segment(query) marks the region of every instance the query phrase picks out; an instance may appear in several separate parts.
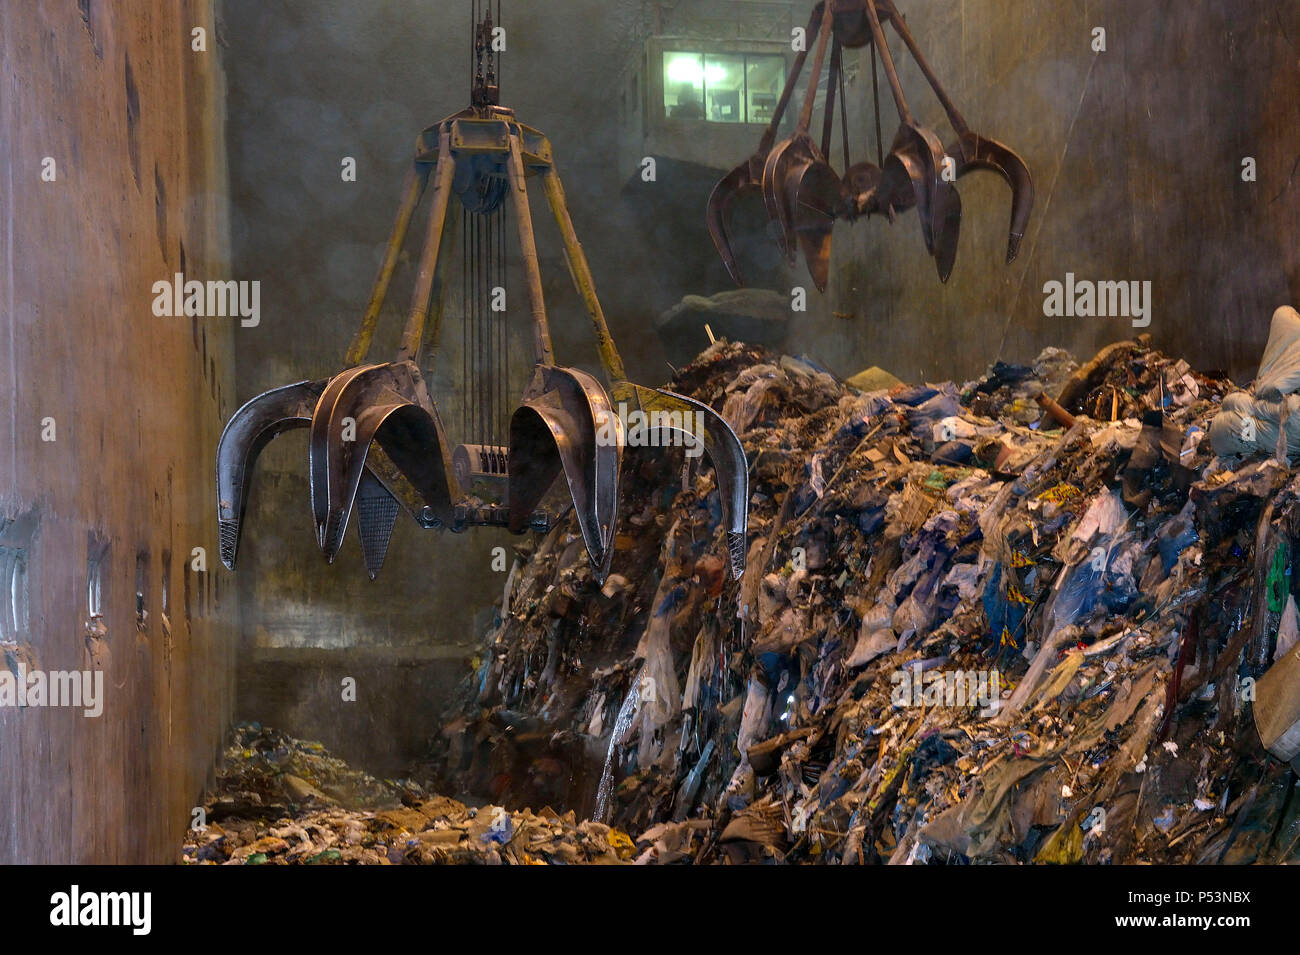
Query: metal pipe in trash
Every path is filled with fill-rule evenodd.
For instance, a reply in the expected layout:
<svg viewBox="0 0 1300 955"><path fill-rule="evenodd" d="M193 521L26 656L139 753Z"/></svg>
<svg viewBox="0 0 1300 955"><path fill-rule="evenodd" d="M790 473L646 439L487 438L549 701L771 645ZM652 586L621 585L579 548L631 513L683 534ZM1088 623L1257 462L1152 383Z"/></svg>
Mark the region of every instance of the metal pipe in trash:
<svg viewBox="0 0 1300 955"><path fill-rule="evenodd" d="M1067 411L1059 404L1045 394L1041 393L1035 397L1037 402L1050 417L1067 430L1074 427L1076 423L1075 417Z"/></svg>

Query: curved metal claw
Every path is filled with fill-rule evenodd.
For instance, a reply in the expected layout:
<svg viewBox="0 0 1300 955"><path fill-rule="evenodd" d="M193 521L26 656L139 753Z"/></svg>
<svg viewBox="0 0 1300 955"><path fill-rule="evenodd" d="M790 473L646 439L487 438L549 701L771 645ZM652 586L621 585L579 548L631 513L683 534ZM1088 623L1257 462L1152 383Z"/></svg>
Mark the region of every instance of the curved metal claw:
<svg viewBox="0 0 1300 955"><path fill-rule="evenodd" d="M726 223L726 215L732 203L739 197L760 187L760 183L754 179L752 172L752 160L746 160L716 184L709 197L706 209L706 224L714 244L730 276L739 287L744 285L743 277L732 247Z"/></svg>
<svg viewBox="0 0 1300 955"><path fill-rule="evenodd" d="M778 224L777 241L783 255L792 262L794 255L794 240L791 217L786 205L785 187L792 166L801 161L796 137L782 142L775 146L769 154L764 167L761 186L765 206L770 220Z"/></svg>
<svg viewBox="0 0 1300 955"><path fill-rule="evenodd" d="M929 196L926 173L920 157L908 149L894 149L885 158L880 180L873 198L874 208L868 208L869 212L880 211L892 220L895 213L914 206L920 209L928 206ZM923 220L922 229L928 243L933 239Z"/></svg>
<svg viewBox="0 0 1300 955"><path fill-rule="evenodd" d="M348 370L331 380L318 401L311 420L310 473L312 505L318 542L330 563L336 558L375 443L396 471L413 489L427 514L446 524L452 520L452 503L461 496L451 465L449 444L414 363L402 362L393 364L362 366ZM368 515L362 538L373 529ZM378 521L389 506L381 500L384 509L373 517ZM367 499L373 501L378 494L371 488ZM368 558L368 570L378 570Z"/></svg>
<svg viewBox="0 0 1300 955"><path fill-rule="evenodd" d="M842 180L846 217L853 220L859 217L880 214L892 219L895 213L912 207L915 203L915 197L906 176L902 176L901 182L894 183L894 194L887 195L885 191L891 185L884 181L884 171L874 163L863 161L849 167Z"/></svg>
<svg viewBox="0 0 1300 955"><path fill-rule="evenodd" d="M936 192L933 211L934 257L941 282L945 283L949 280L955 264L961 227L962 207L960 196L952 184L944 180L942 188Z"/></svg>
<svg viewBox="0 0 1300 955"><path fill-rule="evenodd" d="M734 578L739 580L745 569L748 507L748 464L743 446L726 421L706 404L680 394L624 382L616 382L612 391L626 420L629 415L628 409L643 412L646 431L674 435L675 441L664 442L661 436L658 443L677 443L689 449L702 445L714 467L726 526L730 567Z"/></svg>
<svg viewBox="0 0 1300 955"><path fill-rule="evenodd" d="M764 169L762 189L769 217L779 224L778 239L783 252L792 262L797 251L802 251L817 288L824 292L829 276L830 244L834 221L843 208L842 186L839 178L810 137L805 134L799 134L773 148Z"/></svg>
<svg viewBox="0 0 1300 955"><path fill-rule="evenodd" d="M327 475L329 510L322 525L318 522L321 545L327 560L332 563L341 548L343 536L359 493L373 444L378 443L396 463L401 460L400 470L409 477L412 469L416 469L421 492L441 521L450 521L453 499L449 476L438 480L438 468L426 466L425 454L436 461L438 450L447 446L436 422L424 409L391 391L378 404L360 411L356 420L355 440L343 442L333 449ZM387 512L388 504L379 498L383 506L378 514L370 515L378 519ZM362 528L363 539L374 530L368 525ZM372 487L370 497L373 504L377 494ZM397 503L392 499L392 510L395 519Z"/></svg>
<svg viewBox="0 0 1300 955"><path fill-rule="evenodd" d="M527 529L535 508L560 473L564 473L588 554L598 581L605 581L612 556L618 504L619 472L623 443L621 424L612 409L607 392L595 378L574 368L541 367L529 391L531 395L511 417L508 462L509 529L516 534Z"/></svg>
<svg viewBox="0 0 1300 955"><path fill-rule="evenodd" d="M941 279L946 280L952 271L960 228L961 203L954 187L943 174L945 155L940 139L931 130L911 124L902 124L883 169L880 191L887 195L897 194L904 178L911 184L927 251L936 259Z"/></svg>
<svg viewBox="0 0 1300 955"><path fill-rule="evenodd" d="M217 476L219 545L222 564L233 570L240 540L252 470L261 451L274 437L287 430L304 427L310 422L312 410L326 385L326 380L303 381L266 392L250 400L231 416L219 440L217 458Z"/></svg>
<svg viewBox="0 0 1300 955"><path fill-rule="evenodd" d="M1007 182L1012 192L1012 205L1006 262L1010 264L1017 256L1034 204L1035 192L1031 172L1022 157L1004 144L969 131L963 133L947 152L955 159L957 177L973 170L982 169L996 172Z"/></svg>
<svg viewBox="0 0 1300 955"><path fill-rule="evenodd" d="M824 292L829 280L832 234L835 220L844 210L843 184L829 163L819 158L796 171L797 177L792 183L793 228L809 271L818 290Z"/></svg>

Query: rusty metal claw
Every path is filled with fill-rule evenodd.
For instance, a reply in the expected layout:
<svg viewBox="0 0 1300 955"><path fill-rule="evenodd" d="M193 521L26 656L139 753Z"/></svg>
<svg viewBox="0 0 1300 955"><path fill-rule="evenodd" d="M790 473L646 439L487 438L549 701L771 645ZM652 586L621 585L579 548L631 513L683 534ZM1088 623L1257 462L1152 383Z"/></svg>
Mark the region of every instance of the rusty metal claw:
<svg viewBox="0 0 1300 955"><path fill-rule="evenodd" d="M308 428L313 411L329 380L301 382L269 391L250 400L234 414L224 430L219 443L217 468L219 545L222 562L229 569L234 569L254 465L263 448L277 435L287 430ZM368 458L362 476L362 488L369 488L365 498L375 504L369 510L377 516L383 510L404 506L416 517L425 505L408 481L381 449L376 448ZM382 552L372 561L376 534L362 526L363 551L367 554L367 565L376 571L383 558Z"/></svg>
<svg viewBox="0 0 1300 955"><path fill-rule="evenodd" d="M824 0L815 6L807 33L817 37L815 57L796 132L789 140L774 146L776 125L804 63L804 52L797 59L784 91L778 117L765 133L758 152L719 183L710 199L707 222L726 267L740 285L740 276L723 221L725 209L735 196L759 184L770 219L777 223L777 239L783 253L790 261L801 250L819 290L826 290L834 219L883 214L892 221L897 213L916 206L927 252L934 258L941 282L949 280L955 264L961 231L962 203L953 183L968 170L983 168L999 172L1012 188L1013 202L1007 261L1015 259L1033 206L1034 191L1029 169L1021 157L1005 146L972 133L930 68L893 0ZM888 157L878 150L878 163L851 162L843 95L842 49L872 47L872 97L878 97L875 59L879 56L901 124ZM957 136L956 145L946 153L937 133L918 124L909 108L884 30L892 25L941 103ZM821 149L810 140L809 129L825 53L832 36L834 41L822 117L823 127ZM837 92L844 131L844 172L840 178L828 162ZM877 141L880 137L880 103L876 98Z"/></svg>
<svg viewBox="0 0 1300 955"><path fill-rule="evenodd" d="M956 162L956 175L960 177L973 170L990 170L1000 175L1012 190L1012 204L1006 263L1011 264L1017 257L1034 204L1035 192L1031 174L1025 161L1014 151L1000 142L985 138L967 129L947 151Z"/></svg>
<svg viewBox="0 0 1300 955"><path fill-rule="evenodd" d="M935 258L941 280L946 282L951 273L955 258L961 218L961 200L952 184L943 174L945 156L941 143L931 130L911 124L904 124L899 130L882 174L881 193L888 196L896 196L901 192L904 178L910 186L927 252ZM898 211L899 206L893 206L891 211Z"/></svg>
<svg viewBox="0 0 1300 955"><path fill-rule="evenodd" d="M615 383L613 394L623 416L629 419L632 411L640 411L644 417L643 432L654 436L649 443L660 445L679 445L690 449L700 443L713 465L726 528L730 566L734 578L739 580L745 568L748 503L748 465L743 446L726 421L706 404L674 392L637 385L626 381Z"/></svg>
<svg viewBox="0 0 1300 955"><path fill-rule="evenodd" d="M287 430L306 427L310 421L311 411L325 386L326 381L303 381L266 392L250 400L232 415L219 440L217 460L218 519L220 556L227 569L234 569L247 502L252 470L261 451L273 438Z"/></svg>
<svg viewBox="0 0 1300 955"><path fill-rule="evenodd" d="M909 185L898 197L886 195L883 170L874 163L863 161L849 167L842 179L845 209L844 215L851 221L859 217L879 214L888 216L902 208L910 208L914 201ZM903 185L907 185L905 175ZM906 205L900 206L900 201Z"/></svg>
<svg viewBox="0 0 1300 955"><path fill-rule="evenodd" d="M363 557L372 580L384 562L397 516L404 507L424 527L459 531L474 526L504 526L516 533L549 530L553 517L537 507L563 473L595 577L605 580L614 550L624 430L604 387L588 373L555 365L526 181L540 176L563 240L566 263L593 323L601 363L614 389L641 404L695 417L723 493L732 570L738 575L744 564L748 471L742 447L724 421L707 407L677 395L630 385L604 318L590 270L572 223L548 139L498 103L494 56L487 56L494 27L490 15L476 27L477 69L471 96L473 106L421 132L393 231L344 371L328 380L301 382L263 395L239 409L222 436L218 458L219 523L222 558L233 567L247 495L247 474L264 444L286 428L310 427L309 466L312 511L318 544L331 562L336 558L352 513L356 509ZM481 291L465 296L466 387L485 403L476 425L484 429L456 450L464 466L464 487L456 474L451 448L418 368L427 324L436 349L444 311L443 239L451 198L464 209L463 234L477 237L465 250L465 285ZM505 278L503 226L507 211L516 231L533 339L534 377L509 424L508 448L501 448L497 425L509 383L508 336L483 292ZM433 192L428 224L406 323L394 362L364 364L415 208L426 189ZM828 211L840 192L829 166L817 167L815 150L781 188L786 220L801 244L818 252ZM792 76L759 153L720 182L709 202L708 225L729 272L741 280L726 228L726 210L737 194L755 188L795 81ZM826 0L814 12L818 19L827 14Z"/></svg>
<svg viewBox="0 0 1300 955"><path fill-rule="evenodd" d="M322 394L312 415L309 466L312 506L318 542L328 561L333 562L339 551L373 445L378 443L395 469L412 485L426 511L443 524L451 520L453 503L460 495L450 460L450 450L440 423L413 362L398 362L393 364L358 366L333 378Z"/></svg>
<svg viewBox="0 0 1300 955"><path fill-rule="evenodd" d="M809 136L797 136L777 146L770 155L764 172L763 192L769 215L779 226L779 244L790 262L801 250L819 291L824 291L828 281L831 237L834 221L843 211L842 185L838 176Z"/></svg>
<svg viewBox="0 0 1300 955"><path fill-rule="evenodd" d="M764 168L761 185L764 202L769 219L778 224L777 237L778 245L783 255L789 260L793 259L794 243L790 218L786 203L786 187L790 166L798 161L795 139L790 139L779 144L769 153Z"/></svg>
<svg viewBox="0 0 1300 955"><path fill-rule="evenodd" d="M574 368L539 368L529 397L513 415L510 426L509 483L510 530L520 532L526 529L534 509L561 471L565 477L583 538L598 581L603 582L608 572L616 526L620 464L623 444L620 422L614 414L606 391L595 378Z"/></svg>
<svg viewBox="0 0 1300 955"><path fill-rule="evenodd" d="M928 253L933 247L933 234L930 217L933 199L930 174L925 160L924 147L920 149L905 136L905 131L900 129L893 148L885 158L879 190L880 195L887 197L909 196L904 206L892 203L887 207L893 211L914 207L918 210L923 237Z"/></svg>
<svg viewBox="0 0 1300 955"><path fill-rule="evenodd" d="M843 214L844 204L843 183L828 162L820 158L807 164L797 171L797 177L793 182L792 218L794 232L817 290L824 292L828 284L833 226L837 217Z"/></svg>
<svg viewBox="0 0 1300 955"><path fill-rule="evenodd" d="M944 183L936 195L933 214L934 246L933 253L941 282L945 283L949 280L955 264L960 233L962 210L960 195L950 184Z"/></svg>
<svg viewBox="0 0 1300 955"><path fill-rule="evenodd" d="M806 45L797 55L771 119L754 154L726 175L712 190L706 208L706 225L728 272L739 287L745 284L732 247L726 224L726 213L736 199L752 191L763 191L765 183L769 181L766 171L769 167L777 134L797 84L808 54ZM822 0L812 9L805 36L815 36L829 22L826 0ZM790 256L793 241L786 230L779 239L783 253ZM807 135L808 123L805 115L800 122L800 132ZM820 74L821 62L819 57L814 68L814 74ZM811 102L805 104L804 114L810 114ZM788 140L777 148L783 151L790 144Z"/></svg>
<svg viewBox="0 0 1300 955"><path fill-rule="evenodd" d="M971 131L965 119L949 97L920 49L907 24L894 7L893 0L866 0L877 5L889 19L941 104L957 135L957 140L947 153L955 165L953 180L959 178L971 169L988 169L999 173L1013 190L1013 201L1008 243L1007 264L1011 263L1016 257L1032 211L1034 196L1032 177L1026 163L1017 153L997 141L985 138ZM941 278L946 281L956 254L956 244L960 223L960 208L942 207L935 212L946 222L949 235L940 240L937 256Z"/></svg>
<svg viewBox="0 0 1300 955"><path fill-rule="evenodd" d="M761 182L752 175L751 160L747 160L717 183L711 193L706 206L706 225L715 246L732 280L739 286L744 286L744 279L732 247L727 226L727 215L732 203L747 193L760 190Z"/></svg>

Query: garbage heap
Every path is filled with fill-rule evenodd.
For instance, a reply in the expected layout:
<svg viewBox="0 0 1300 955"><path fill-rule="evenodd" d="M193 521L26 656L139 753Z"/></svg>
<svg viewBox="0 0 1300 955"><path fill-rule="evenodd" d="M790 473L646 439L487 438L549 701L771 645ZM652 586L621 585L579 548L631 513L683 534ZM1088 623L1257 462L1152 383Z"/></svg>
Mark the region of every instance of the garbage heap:
<svg viewBox="0 0 1300 955"><path fill-rule="evenodd" d="M214 782L181 847L182 864L269 865L518 864L621 864L634 856L634 844L628 835L592 821L579 822L571 810L563 815L550 809L510 811L500 806L473 806L429 793L413 780L380 780L352 768L315 742L301 740L257 723L238 723L219 763Z"/></svg>
<svg viewBox="0 0 1300 955"><path fill-rule="evenodd" d="M613 570L602 586L593 579L575 520L518 552L492 629L436 739L429 769L441 791L479 794L506 805L560 805L639 836L636 861L886 863L1234 863L1296 860L1300 835L1290 767L1265 753L1251 719L1255 680L1296 640L1293 563L1300 483L1273 457L1217 458L1205 434L1232 382L1197 372L1139 339L1110 346L1081 368L1062 350L1046 350L1032 366L995 365L982 380L858 392L807 361L719 342L677 375L671 387L717 408L742 438L751 465L749 563L742 581L730 581L713 471L678 448L629 450Z"/></svg>

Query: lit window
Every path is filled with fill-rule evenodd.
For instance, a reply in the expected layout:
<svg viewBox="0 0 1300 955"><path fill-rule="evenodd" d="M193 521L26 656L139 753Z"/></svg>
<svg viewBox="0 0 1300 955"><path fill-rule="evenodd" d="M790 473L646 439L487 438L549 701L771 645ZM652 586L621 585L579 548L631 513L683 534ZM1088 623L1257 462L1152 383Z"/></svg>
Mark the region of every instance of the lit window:
<svg viewBox="0 0 1300 955"><path fill-rule="evenodd" d="M766 124L771 120L785 82L786 64L784 56L772 54L710 54L669 50L663 54L663 75L665 114L669 119L692 119L720 123Z"/></svg>
<svg viewBox="0 0 1300 955"><path fill-rule="evenodd" d="M704 76L703 55L695 53L665 52L664 57L664 89L666 115L673 119L704 119Z"/></svg>
<svg viewBox="0 0 1300 955"><path fill-rule="evenodd" d="M783 56L750 55L746 57L746 94L747 122L754 124L768 124L772 119L786 81L786 63Z"/></svg>
<svg viewBox="0 0 1300 955"><path fill-rule="evenodd" d="M705 61L706 97L708 106L707 119L712 122L744 123L745 60L743 56L723 56L707 55Z"/></svg>

